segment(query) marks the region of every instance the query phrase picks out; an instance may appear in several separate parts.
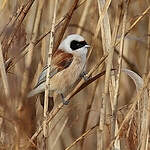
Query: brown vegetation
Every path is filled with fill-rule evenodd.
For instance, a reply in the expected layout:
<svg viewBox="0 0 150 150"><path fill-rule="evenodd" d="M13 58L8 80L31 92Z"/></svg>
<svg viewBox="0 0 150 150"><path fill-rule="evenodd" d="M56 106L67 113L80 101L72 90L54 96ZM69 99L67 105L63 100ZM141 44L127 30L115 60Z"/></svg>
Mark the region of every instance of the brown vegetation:
<svg viewBox="0 0 150 150"><path fill-rule="evenodd" d="M150 20L149 16L150 4L150 0L58 0L12 0L0 0L0 85L1 89L0 96L0 150L25 150L29 149L48 150L61 150L65 149L77 150L81 149L86 150L110 150L150 150L149 129L150 107L150 101L148 92L150 75L149 69L150 31ZM34 86L42 69L47 63L50 64L51 58L47 56L57 49L62 39L72 33L81 34L91 46L88 54L87 69L89 80L86 82L82 79L74 88L65 95L71 102L66 106L63 105L59 97L55 100L54 107L51 112L47 115L47 103L44 105L44 111L39 102L39 97L27 98L27 94ZM122 70L122 68L127 68L141 75L142 79L137 77L134 82L124 73L126 73L132 78L133 76L126 70ZM48 94L47 92L44 99L48 102Z"/></svg>

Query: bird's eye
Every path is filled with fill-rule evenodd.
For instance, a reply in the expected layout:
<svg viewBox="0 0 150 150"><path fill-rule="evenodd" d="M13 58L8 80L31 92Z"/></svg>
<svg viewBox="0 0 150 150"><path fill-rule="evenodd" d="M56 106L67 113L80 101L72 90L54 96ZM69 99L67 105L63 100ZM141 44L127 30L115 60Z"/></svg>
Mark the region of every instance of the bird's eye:
<svg viewBox="0 0 150 150"><path fill-rule="evenodd" d="M76 50L85 46L86 45L87 45L86 41L77 41L73 40L70 45L70 47L72 50Z"/></svg>

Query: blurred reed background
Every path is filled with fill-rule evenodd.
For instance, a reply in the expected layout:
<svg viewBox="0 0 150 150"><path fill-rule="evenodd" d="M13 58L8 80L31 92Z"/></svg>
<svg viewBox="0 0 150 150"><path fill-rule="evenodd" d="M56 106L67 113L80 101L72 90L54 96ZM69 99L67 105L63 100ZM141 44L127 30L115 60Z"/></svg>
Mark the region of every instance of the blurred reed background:
<svg viewBox="0 0 150 150"><path fill-rule="evenodd" d="M0 78L0 84L1 88L0 97L0 150L26 150L30 149L47 150L81 150L104 150L108 149L115 150L150 150L149 128L150 106L150 101L147 92L149 85L149 74L150 22L149 14L150 4L150 0L59 0L56 5L57 11L54 10L56 0L12 0L0 0L0 69L1 73ZM43 137L43 109L39 102L39 97L35 97L31 99L26 98L27 93L33 88L37 81L39 75L47 61L50 39L50 34L54 13L56 16L56 23L54 35L55 46L60 42L61 38L73 33L81 34L91 46L89 53L89 58L87 64L87 72L94 70L90 77L93 81L85 83L82 90L78 92L72 97L75 92L69 91L66 95L71 98L69 105L63 106L59 97L52 111L46 117L45 125L49 125L47 129L48 137ZM127 68L141 75L144 81L144 88L136 87L134 83L125 73L121 72L121 68ZM103 57L107 57L97 68L95 65L103 59ZM98 74L106 70L104 75L93 78ZM77 90L84 81L82 80L77 86ZM111 71L111 67L118 70Z"/></svg>

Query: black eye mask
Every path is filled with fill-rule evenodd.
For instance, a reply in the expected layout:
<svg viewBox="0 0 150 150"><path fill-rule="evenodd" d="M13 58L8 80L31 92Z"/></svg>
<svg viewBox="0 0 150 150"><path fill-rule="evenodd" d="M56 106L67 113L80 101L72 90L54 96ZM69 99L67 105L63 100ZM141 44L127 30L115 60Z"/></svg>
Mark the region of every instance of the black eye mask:
<svg viewBox="0 0 150 150"><path fill-rule="evenodd" d="M89 45L85 42L87 41L77 41L73 40L70 44L70 47L72 50L76 50L85 46L85 45Z"/></svg>

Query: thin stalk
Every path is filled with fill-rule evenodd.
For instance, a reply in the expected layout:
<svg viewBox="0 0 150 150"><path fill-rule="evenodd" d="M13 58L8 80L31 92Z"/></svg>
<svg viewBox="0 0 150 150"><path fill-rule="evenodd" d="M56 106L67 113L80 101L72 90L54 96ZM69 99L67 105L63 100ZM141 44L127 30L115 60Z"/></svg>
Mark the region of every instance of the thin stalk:
<svg viewBox="0 0 150 150"><path fill-rule="evenodd" d="M53 150L56 145L59 139L62 134L62 132L63 132L66 125L68 121L68 117L65 117L65 119L63 123L63 124L59 130L58 134L56 136L55 140L51 142L54 144L52 144L52 148Z"/></svg>
<svg viewBox="0 0 150 150"><path fill-rule="evenodd" d="M4 90L5 94L8 98L10 94L9 90L9 86L7 78L7 76L5 68L3 56L2 51L2 46L0 41L0 70L3 84L4 88Z"/></svg>
<svg viewBox="0 0 150 150"><path fill-rule="evenodd" d="M96 125L94 126L89 129L83 134L81 135L83 136L81 136L75 140L72 144L65 149L65 150L69 150L70 149L76 144L80 141L84 139L92 130L93 132L93 128L94 129L99 125Z"/></svg>
<svg viewBox="0 0 150 150"><path fill-rule="evenodd" d="M26 92L26 91L29 79L29 68L30 68L33 56L33 52L34 48L35 47L34 42L36 39L37 38L39 29L40 21L42 13L43 5L44 3L41 1L38 2L38 7L36 15L35 13L35 18L33 20L35 19L33 29L32 35L34 36L31 37L31 41L29 45L26 49L28 50L26 51L29 51L28 55L26 57L25 61L26 69L23 75L23 81L21 86L23 96Z"/></svg>
<svg viewBox="0 0 150 150"><path fill-rule="evenodd" d="M104 93L102 97L101 103L100 114L99 128L97 134L97 149L100 150L104 150L105 140L105 133L104 129L105 125L106 111L106 105L108 94L109 82L110 76L110 72L112 65L112 60L113 52L112 54L110 50L111 44L111 35L109 19L107 11L106 13L103 20L101 24L102 43L104 52L104 54L108 52L109 51L108 59L107 62L106 67L105 84L104 89ZM106 3L105 0L98 0L99 9L100 17L101 15L103 10Z"/></svg>
<svg viewBox="0 0 150 150"><path fill-rule="evenodd" d="M104 5L103 10L102 8L101 12L99 7L99 18L96 28L93 40L94 42L97 38L100 30L100 28L104 28L102 26L103 20L106 14L111 2L111 0L107 0L105 4ZM87 59L87 61L88 61L91 54L93 50L94 45L92 45L92 47L89 52ZM99 0L98 0L98 4L99 4ZM104 30L100 31L103 32L103 31ZM104 41L103 42L104 44Z"/></svg>
<svg viewBox="0 0 150 150"><path fill-rule="evenodd" d="M149 132L149 122L150 114L149 110L150 106L150 97L148 97L148 90L145 90L144 97L143 95L143 100L141 103L140 101L141 107L142 108L144 109L142 111L140 110L141 113L139 113L141 117L140 124L140 128L141 126L140 130L139 143L139 150L148 150L148 146ZM147 47L145 60L144 73L144 78L145 78L147 73L148 73L149 68L149 64L150 48L150 37L148 36L147 43ZM149 18L148 21L149 19L148 26L148 35L150 34L150 17L147 18ZM150 4L148 0L147 2L149 4Z"/></svg>
<svg viewBox="0 0 150 150"><path fill-rule="evenodd" d="M50 89L50 80L49 76L51 69L50 65L51 67L52 54L54 39L55 26L56 16L57 6L58 0L55 1L54 11L52 23L52 29L50 35L49 51L48 52L48 66L49 66L47 70L46 81L45 91L44 102L44 115L45 121L44 119L43 125L44 137L46 138L48 134L47 132L48 130L47 131L47 127L48 129L47 124L45 120L47 119L48 109L48 97Z"/></svg>
<svg viewBox="0 0 150 150"><path fill-rule="evenodd" d="M93 0L88 0L86 3L83 13L79 22L78 25L82 27L84 26L87 16L87 14L89 10L90 5L92 1ZM76 32L77 34L81 34L82 29L80 28L78 28Z"/></svg>
<svg viewBox="0 0 150 150"><path fill-rule="evenodd" d="M118 63L119 66L117 76L115 90L114 95L112 114L112 140L115 136L116 130L117 117L118 101L118 96L120 84L120 79L121 73L122 63L123 49L124 43L125 31L126 27L127 17L128 3L125 3L125 9L123 19L122 31L120 45L120 50L119 54ZM115 150L116 148L114 147L111 149Z"/></svg>

